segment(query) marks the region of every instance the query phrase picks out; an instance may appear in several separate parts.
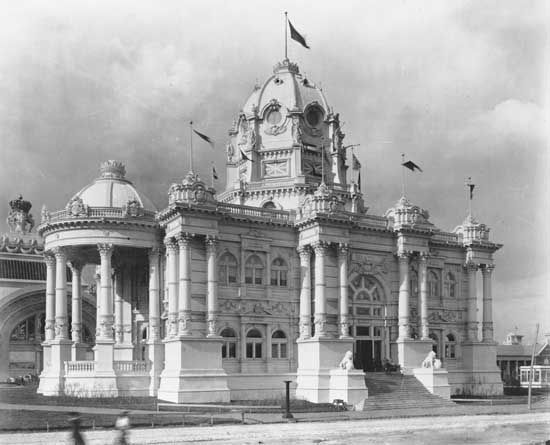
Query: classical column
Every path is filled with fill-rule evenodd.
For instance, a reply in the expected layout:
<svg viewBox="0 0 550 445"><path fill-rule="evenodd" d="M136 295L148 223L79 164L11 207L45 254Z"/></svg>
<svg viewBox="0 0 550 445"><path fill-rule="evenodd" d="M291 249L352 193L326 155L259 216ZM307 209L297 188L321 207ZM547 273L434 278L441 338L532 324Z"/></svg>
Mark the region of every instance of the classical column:
<svg viewBox="0 0 550 445"><path fill-rule="evenodd" d="M191 278L191 237L187 234L183 233L178 237L179 253L179 329L178 327L179 335L188 336L192 334L191 327L191 301L192 297Z"/></svg>
<svg viewBox="0 0 550 445"><path fill-rule="evenodd" d="M409 259L409 254L405 252L398 253L399 269L399 278L400 282L399 289L399 305L398 309L399 327L399 339L410 338L410 330L409 317L410 311L409 307L410 293Z"/></svg>
<svg viewBox="0 0 550 445"><path fill-rule="evenodd" d="M55 305L56 283L56 260L54 256L48 253L43 256L46 264L46 297L45 320L45 341L48 342L55 338Z"/></svg>
<svg viewBox="0 0 550 445"><path fill-rule="evenodd" d="M55 300L55 339L68 340L67 306L67 287L66 270L67 264L66 255L62 248L56 248L54 251L56 262L56 277Z"/></svg>
<svg viewBox="0 0 550 445"><path fill-rule="evenodd" d="M483 307L482 330L482 340L485 342L493 342L493 330L492 307L492 273L494 269L494 265L489 264L484 266L482 270L483 286Z"/></svg>
<svg viewBox="0 0 550 445"><path fill-rule="evenodd" d="M216 320L218 311L217 292L217 283L216 250L217 239L209 236L206 239L207 263L207 336L212 337L217 336L216 329Z"/></svg>
<svg viewBox="0 0 550 445"><path fill-rule="evenodd" d="M160 340L160 299L159 286L160 288L159 260L160 252L158 248L153 248L148 251L149 261L149 331L148 340L151 342L156 342Z"/></svg>
<svg viewBox="0 0 550 445"><path fill-rule="evenodd" d="M166 337L174 337L177 335L178 299L178 284L177 277L178 273L177 268L177 249L178 247L176 241L172 238L165 241L167 261L167 276L168 298L168 327Z"/></svg>
<svg viewBox="0 0 550 445"><path fill-rule="evenodd" d="M99 335L99 326L101 310L101 306L100 302L101 298L101 267L96 265L94 277L95 281L96 304L96 339Z"/></svg>
<svg viewBox="0 0 550 445"><path fill-rule="evenodd" d="M115 338L115 344L124 344L124 324L123 307L122 272L120 269L116 269L114 275L114 316Z"/></svg>
<svg viewBox="0 0 550 445"><path fill-rule="evenodd" d="M98 244L98 249L100 256L100 281L101 285L100 294L100 319L98 323L99 329L99 334L98 339L107 340L113 340L113 333L112 329L113 325L113 312L112 289L112 278L111 261L113 250L113 244Z"/></svg>
<svg viewBox="0 0 550 445"><path fill-rule="evenodd" d="M315 257L315 307L314 311L315 337L317 338L326 336L326 300L325 263L325 258L328 248L328 243L320 241L314 245Z"/></svg>
<svg viewBox="0 0 550 445"><path fill-rule="evenodd" d="M339 283L340 288L339 299L339 318L340 338L349 338L349 322L348 317L349 305L348 298L349 300L348 291L348 259L349 245L341 242L338 246Z"/></svg>
<svg viewBox="0 0 550 445"><path fill-rule="evenodd" d="M467 312L467 336L469 341L478 341L478 332L477 309L476 282L476 276L478 265L471 261L468 261L465 265L468 283Z"/></svg>
<svg viewBox="0 0 550 445"><path fill-rule="evenodd" d="M299 325L300 339L311 338L311 266L310 262L311 254L311 249L308 245L297 248L300 256L301 276L300 307L299 309L300 317Z"/></svg>
<svg viewBox="0 0 550 445"><path fill-rule="evenodd" d="M72 313L71 338L74 344L82 343L82 307L81 284L81 279L82 265L75 261L71 261L69 264L72 274Z"/></svg>
<svg viewBox="0 0 550 445"><path fill-rule="evenodd" d="M420 304L421 332L421 340L429 340L428 309L428 268L427 270L428 255L425 253L421 253L419 259L419 293L420 299L419 306Z"/></svg>

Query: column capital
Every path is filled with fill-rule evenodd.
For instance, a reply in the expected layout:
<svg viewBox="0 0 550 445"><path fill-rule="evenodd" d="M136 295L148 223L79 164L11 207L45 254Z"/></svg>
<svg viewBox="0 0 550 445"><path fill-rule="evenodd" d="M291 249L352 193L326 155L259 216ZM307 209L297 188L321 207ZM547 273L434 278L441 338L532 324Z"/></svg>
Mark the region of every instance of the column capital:
<svg viewBox="0 0 550 445"><path fill-rule="evenodd" d="M430 257L430 256L429 252L419 252L418 257L420 262L423 263L427 263L427 262Z"/></svg>
<svg viewBox="0 0 550 445"><path fill-rule="evenodd" d="M338 254L341 256L347 256L349 252L349 247L350 249L349 243L338 243Z"/></svg>
<svg viewBox="0 0 550 445"><path fill-rule="evenodd" d="M148 254L149 260L154 260L158 259L159 255L160 255L161 251L160 247L155 247L148 249Z"/></svg>
<svg viewBox="0 0 550 445"><path fill-rule="evenodd" d="M211 235L207 235L205 238L205 242L207 250L207 251L211 251L215 253L217 245L219 241L219 238L215 236Z"/></svg>
<svg viewBox="0 0 550 445"><path fill-rule="evenodd" d="M78 260L71 260L67 264L73 274L81 272L84 265L84 263Z"/></svg>
<svg viewBox="0 0 550 445"><path fill-rule="evenodd" d="M411 256L411 252L405 251L401 251L396 254L396 255L399 261L402 262L408 262Z"/></svg>
<svg viewBox="0 0 550 445"><path fill-rule="evenodd" d="M96 245L99 252L100 256L110 257L112 254L114 250L114 248L113 244L107 243L100 243Z"/></svg>
<svg viewBox="0 0 550 445"><path fill-rule="evenodd" d="M195 235L191 233L185 232L181 232L176 238L178 244L180 248L183 247L188 247L192 239Z"/></svg>
<svg viewBox="0 0 550 445"><path fill-rule="evenodd" d="M484 264L481 270L482 271L482 275L491 275L495 268L495 265L493 264Z"/></svg>
<svg viewBox="0 0 550 445"><path fill-rule="evenodd" d="M52 249L52 251L56 259L61 259L66 260L66 258L67 256L65 251L64 248L60 247L56 247Z"/></svg>
<svg viewBox="0 0 550 445"><path fill-rule="evenodd" d="M45 263L48 268L52 268L55 264L55 257L52 253L48 252L44 252L43 257Z"/></svg>
<svg viewBox="0 0 550 445"><path fill-rule="evenodd" d="M174 237L167 237L169 238L165 238L164 242L167 252L172 253L173 253L177 250L178 246L177 241Z"/></svg>
<svg viewBox="0 0 550 445"><path fill-rule="evenodd" d="M310 259L311 253L312 248L308 245L298 246L297 251L301 259Z"/></svg>
<svg viewBox="0 0 550 445"><path fill-rule="evenodd" d="M473 261L469 260L465 262L463 268L468 272L476 272L478 269L478 265Z"/></svg>
<svg viewBox="0 0 550 445"><path fill-rule="evenodd" d="M325 256L330 245L331 244L325 241L316 241L316 242L312 244L312 246L315 252L316 256Z"/></svg>

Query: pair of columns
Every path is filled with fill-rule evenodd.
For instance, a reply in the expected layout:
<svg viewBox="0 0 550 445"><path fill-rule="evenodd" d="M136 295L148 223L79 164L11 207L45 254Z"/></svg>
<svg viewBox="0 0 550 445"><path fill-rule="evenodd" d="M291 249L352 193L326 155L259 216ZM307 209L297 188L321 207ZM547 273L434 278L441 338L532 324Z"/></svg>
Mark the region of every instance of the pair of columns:
<svg viewBox="0 0 550 445"><path fill-rule="evenodd" d="M62 248L57 248L52 251L53 255L48 253L43 256L46 264L46 296L45 331L45 342L51 342L54 340L69 340L67 305L67 290L66 267L69 266L72 272L72 315L71 338L74 343L82 343L82 311L81 278L82 264L75 261L68 263L66 254Z"/></svg>
<svg viewBox="0 0 550 445"><path fill-rule="evenodd" d="M467 335L469 341L478 341L477 300L477 290L476 285L477 271L481 268L483 287L482 310L482 342L494 342L493 331L492 306L492 273L494 269L494 265L490 264L486 264L479 266L474 261L469 261L465 264L465 268L468 278L467 320Z"/></svg>
<svg viewBox="0 0 550 445"><path fill-rule="evenodd" d="M191 317L192 311L191 250L192 234L184 233L175 238L169 238L165 240L168 296L168 325L166 337L173 338L192 335ZM216 258L217 238L210 236L205 236L205 240L207 268L207 313L206 317L207 325L207 337L217 337L216 326L218 310L217 287L217 269Z"/></svg>
<svg viewBox="0 0 550 445"><path fill-rule="evenodd" d="M311 255L313 250L315 257L315 293L314 310L315 338L327 337L327 299L326 290L325 259L329 252L330 242L319 241L310 245L300 246L298 250L300 256L301 274L300 313L300 339L311 338L312 331L311 326ZM348 258L349 246L344 243L337 244L339 280L339 301L338 308L339 322L339 338L348 338L349 318L348 302L349 298L348 283Z"/></svg>
<svg viewBox="0 0 550 445"><path fill-rule="evenodd" d="M410 319L410 260L411 254L407 252L402 252L398 254L399 270L399 291L398 314L398 339L407 339L411 338ZM428 255L424 253L420 253L419 258L419 301L420 311L421 339L425 340L429 339L428 309L428 272L427 267Z"/></svg>

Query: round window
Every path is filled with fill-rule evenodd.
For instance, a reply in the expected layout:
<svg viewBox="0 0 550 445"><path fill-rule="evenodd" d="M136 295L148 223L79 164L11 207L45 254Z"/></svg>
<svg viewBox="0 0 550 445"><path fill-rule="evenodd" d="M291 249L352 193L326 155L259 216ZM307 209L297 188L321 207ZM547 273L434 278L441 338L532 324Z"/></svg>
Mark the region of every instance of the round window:
<svg viewBox="0 0 550 445"><path fill-rule="evenodd" d="M267 122L271 125L277 125L282 120L282 116L279 110L273 109L268 113L267 118Z"/></svg>
<svg viewBox="0 0 550 445"><path fill-rule="evenodd" d="M313 127L317 127L320 123L321 122L323 117L323 113L319 108L315 107L312 107L307 110L306 115L306 121L309 125Z"/></svg>

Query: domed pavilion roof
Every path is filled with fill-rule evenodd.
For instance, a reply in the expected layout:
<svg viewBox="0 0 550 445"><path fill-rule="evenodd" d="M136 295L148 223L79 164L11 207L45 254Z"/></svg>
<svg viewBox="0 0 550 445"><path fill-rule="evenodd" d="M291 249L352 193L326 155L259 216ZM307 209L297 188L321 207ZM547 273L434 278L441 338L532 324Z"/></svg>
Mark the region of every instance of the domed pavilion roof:
<svg viewBox="0 0 550 445"><path fill-rule="evenodd" d="M157 210L153 203L145 196L137 190L133 184L125 178L126 170L124 164L118 161L110 160L101 164L100 171L100 177L90 184L85 187L71 198L70 202L80 199L84 205L91 207L110 207L121 208L127 206L129 202L136 201L142 208L153 212Z"/></svg>

